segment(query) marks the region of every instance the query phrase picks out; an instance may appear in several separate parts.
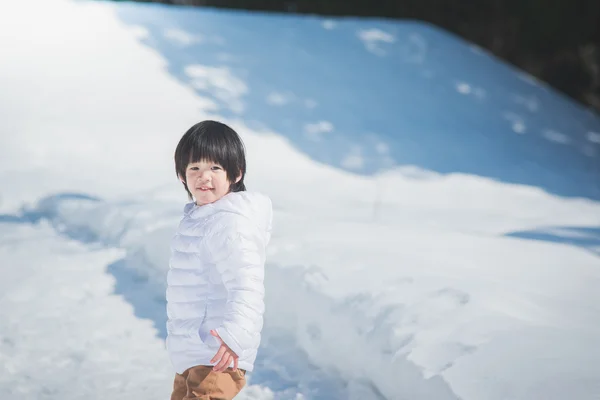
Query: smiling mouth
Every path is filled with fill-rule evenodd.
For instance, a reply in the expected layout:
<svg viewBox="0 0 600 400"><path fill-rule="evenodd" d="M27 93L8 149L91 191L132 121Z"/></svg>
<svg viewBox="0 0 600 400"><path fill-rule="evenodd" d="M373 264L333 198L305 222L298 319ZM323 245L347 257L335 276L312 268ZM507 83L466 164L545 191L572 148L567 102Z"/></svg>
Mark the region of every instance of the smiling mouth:
<svg viewBox="0 0 600 400"><path fill-rule="evenodd" d="M202 187L198 188L195 189L202 191L208 191L213 189L211 188L205 187Z"/></svg>

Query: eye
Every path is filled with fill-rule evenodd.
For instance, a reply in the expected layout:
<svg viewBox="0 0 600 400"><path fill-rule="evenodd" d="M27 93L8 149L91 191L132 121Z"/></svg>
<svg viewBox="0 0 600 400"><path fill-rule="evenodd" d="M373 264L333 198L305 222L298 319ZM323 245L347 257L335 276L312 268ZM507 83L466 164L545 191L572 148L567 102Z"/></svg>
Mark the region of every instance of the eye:
<svg viewBox="0 0 600 400"><path fill-rule="evenodd" d="M194 170L195 171L200 169L196 166L194 166L189 168L190 170Z"/></svg>
<svg viewBox="0 0 600 400"><path fill-rule="evenodd" d="M212 169L210 170L217 171L223 169L219 166L214 166L210 168Z"/></svg>

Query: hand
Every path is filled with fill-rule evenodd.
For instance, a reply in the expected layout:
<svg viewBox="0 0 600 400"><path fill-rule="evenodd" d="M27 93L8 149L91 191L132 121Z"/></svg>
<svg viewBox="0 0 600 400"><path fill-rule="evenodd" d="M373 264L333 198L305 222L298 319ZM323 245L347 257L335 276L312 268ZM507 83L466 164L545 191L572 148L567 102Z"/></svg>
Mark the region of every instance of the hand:
<svg viewBox="0 0 600 400"><path fill-rule="evenodd" d="M210 362L213 363L218 362L213 368L213 372L221 372L227 369L233 360L234 364L233 371L237 371L238 365L238 355L228 347L215 330L211 330L210 334L218 339L221 345L218 351L215 355Z"/></svg>

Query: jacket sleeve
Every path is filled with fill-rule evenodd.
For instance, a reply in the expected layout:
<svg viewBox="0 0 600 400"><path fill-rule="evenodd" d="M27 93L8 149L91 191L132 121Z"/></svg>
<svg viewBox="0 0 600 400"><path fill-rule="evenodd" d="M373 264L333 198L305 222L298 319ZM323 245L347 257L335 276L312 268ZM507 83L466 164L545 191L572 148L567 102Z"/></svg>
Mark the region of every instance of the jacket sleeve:
<svg viewBox="0 0 600 400"><path fill-rule="evenodd" d="M220 274L227 291L227 300L222 324L216 330L224 342L240 357L248 350L256 349L260 343L261 331L263 326L264 302L264 283L265 239L258 229L247 222L237 220L235 224L236 229L231 231L220 239L220 246L215 246L219 254L215 254L215 266Z"/></svg>

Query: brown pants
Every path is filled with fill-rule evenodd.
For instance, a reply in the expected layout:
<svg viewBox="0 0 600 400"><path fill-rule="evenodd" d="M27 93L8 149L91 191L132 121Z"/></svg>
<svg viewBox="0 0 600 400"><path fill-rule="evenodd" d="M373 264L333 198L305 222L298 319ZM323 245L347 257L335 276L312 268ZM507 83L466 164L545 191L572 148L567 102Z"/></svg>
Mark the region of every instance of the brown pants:
<svg viewBox="0 0 600 400"><path fill-rule="evenodd" d="M171 400L231 400L239 393L246 384L245 371L239 368L235 373L231 367L223 372L214 373L211 366L195 366L183 372L183 374L176 374L172 393Z"/></svg>

